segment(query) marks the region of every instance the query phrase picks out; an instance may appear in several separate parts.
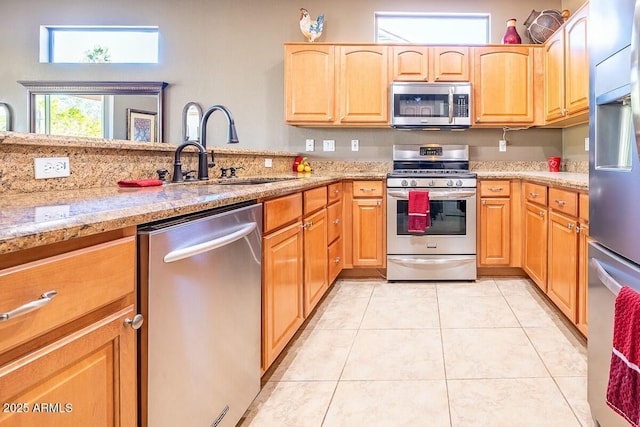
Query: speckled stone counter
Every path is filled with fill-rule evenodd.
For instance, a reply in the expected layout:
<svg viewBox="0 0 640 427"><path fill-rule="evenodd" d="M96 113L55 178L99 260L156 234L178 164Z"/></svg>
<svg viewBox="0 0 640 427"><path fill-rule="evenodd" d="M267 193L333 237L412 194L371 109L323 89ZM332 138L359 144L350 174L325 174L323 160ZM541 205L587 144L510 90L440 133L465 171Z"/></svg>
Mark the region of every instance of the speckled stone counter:
<svg viewBox="0 0 640 427"><path fill-rule="evenodd" d="M476 171L479 179L524 179L542 184L559 186L581 190L588 190L589 181L587 173L555 172L521 171Z"/></svg>
<svg viewBox="0 0 640 427"><path fill-rule="evenodd" d="M195 182L134 189L123 189L116 186L108 187L18 194L2 198L3 207L0 213L0 254L7 253L29 248L125 227L137 225L250 200L278 196L333 182L342 179L382 179L387 175L383 173L355 173L346 173L315 175L265 184L249 185L225 185Z"/></svg>

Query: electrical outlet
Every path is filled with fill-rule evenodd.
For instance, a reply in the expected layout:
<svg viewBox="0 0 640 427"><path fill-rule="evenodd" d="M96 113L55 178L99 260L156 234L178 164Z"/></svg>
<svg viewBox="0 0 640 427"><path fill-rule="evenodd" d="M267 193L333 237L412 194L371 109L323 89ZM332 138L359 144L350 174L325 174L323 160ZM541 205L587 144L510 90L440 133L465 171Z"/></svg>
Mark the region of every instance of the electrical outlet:
<svg viewBox="0 0 640 427"><path fill-rule="evenodd" d="M359 140L357 139L352 139L351 142L351 151L359 151Z"/></svg>
<svg viewBox="0 0 640 427"><path fill-rule="evenodd" d="M507 150L507 141L505 140L499 140L499 151L502 152L506 152Z"/></svg>
<svg viewBox="0 0 640 427"><path fill-rule="evenodd" d="M323 140L323 151L335 151L335 140Z"/></svg>
<svg viewBox="0 0 640 427"><path fill-rule="evenodd" d="M265 158L265 162L264 165L266 168L270 168L273 167L272 160L271 158Z"/></svg>
<svg viewBox="0 0 640 427"><path fill-rule="evenodd" d="M68 157L54 157L52 158L34 158L35 179L42 179L64 177L68 177L70 174L70 165Z"/></svg>
<svg viewBox="0 0 640 427"><path fill-rule="evenodd" d="M314 151L314 143L315 143L314 139L306 139L306 151Z"/></svg>
<svg viewBox="0 0 640 427"><path fill-rule="evenodd" d="M585 151L589 151L589 137L585 137L587 138L584 138L584 147Z"/></svg>

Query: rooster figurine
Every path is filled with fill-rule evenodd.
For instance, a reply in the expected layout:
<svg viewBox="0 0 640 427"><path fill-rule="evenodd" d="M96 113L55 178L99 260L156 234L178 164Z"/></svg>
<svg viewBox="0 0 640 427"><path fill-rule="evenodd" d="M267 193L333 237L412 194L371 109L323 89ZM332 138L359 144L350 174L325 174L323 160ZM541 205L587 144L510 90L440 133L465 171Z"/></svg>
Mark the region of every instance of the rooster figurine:
<svg viewBox="0 0 640 427"><path fill-rule="evenodd" d="M307 38L309 42L313 42L321 36L323 29L324 19L324 15L319 15L314 22L312 21L309 14L307 10L301 7L300 12L300 28L303 35Z"/></svg>

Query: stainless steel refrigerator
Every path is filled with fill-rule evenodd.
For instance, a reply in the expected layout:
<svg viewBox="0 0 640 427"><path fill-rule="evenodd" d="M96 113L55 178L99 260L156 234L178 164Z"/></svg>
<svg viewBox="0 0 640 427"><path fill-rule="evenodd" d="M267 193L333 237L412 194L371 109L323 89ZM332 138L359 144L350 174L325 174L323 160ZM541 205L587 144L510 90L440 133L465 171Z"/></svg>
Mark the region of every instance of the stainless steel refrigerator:
<svg viewBox="0 0 640 427"><path fill-rule="evenodd" d="M628 285L640 293L640 96L638 60L638 48L640 25L640 1L628 0L591 0L590 5L589 31L590 63L590 154L589 167L590 233L594 241L589 246L588 323L588 398L593 417L600 427L622 427L630 424L606 405L606 394L612 350L614 301L622 285Z"/></svg>

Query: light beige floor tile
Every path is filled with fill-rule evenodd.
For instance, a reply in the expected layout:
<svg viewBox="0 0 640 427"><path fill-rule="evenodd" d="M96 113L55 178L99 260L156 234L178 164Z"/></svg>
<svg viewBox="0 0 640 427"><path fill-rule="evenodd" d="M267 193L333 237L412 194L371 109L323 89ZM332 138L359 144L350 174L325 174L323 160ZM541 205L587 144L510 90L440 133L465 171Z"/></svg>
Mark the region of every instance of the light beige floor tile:
<svg viewBox="0 0 640 427"><path fill-rule="evenodd" d="M528 279L524 278L495 278L495 282L501 293L506 296L509 295L517 295L526 296L534 294L537 292L535 288L538 286L535 283Z"/></svg>
<svg viewBox="0 0 640 427"><path fill-rule="evenodd" d="M574 412L580 421L583 427L595 427L595 424L591 416L590 408L587 399L587 377L556 377L555 381L572 408Z"/></svg>
<svg viewBox="0 0 640 427"><path fill-rule="evenodd" d="M397 380L444 379L444 372L440 331L436 329L423 329L419 330L359 330L340 380Z"/></svg>
<svg viewBox="0 0 640 427"><path fill-rule="evenodd" d="M436 298L436 283L424 282L381 282L373 289L373 297L396 298Z"/></svg>
<svg viewBox="0 0 640 427"><path fill-rule="evenodd" d="M553 327L558 321L557 314L553 312L551 308L537 295L529 295L509 294L504 297L511 308L522 327Z"/></svg>
<svg viewBox="0 0 640 427"><path fill-rule="evenodd" d="M408 297L398 298L376 297L375 292L368 305L360 329L412 329L439 328L439 323L438 304L435 296L426 298L412 298Z"/></svg>
<svg viewBox="0 0 640 427"><path fill-rule="evenodd" d="M271 381L281 380L290 381L333 380L338 380L343 369L356 334L356 330L306 330L302 331L295 341L286 351L285 355L269 379Z"/></svg>
<svg viewBox="0 0 640 427"><path fill-rule="evenodd" d="M447 380L448 385L452 422L452 427L579 427L580 424L554 382L551 378L519 378L515 379L469 380Z"/></svg>
<svg viewBox="0 0 640 427"><path fill-rule="evenodd" d="M336 381L318 381L314 382L267 382L245 415L245 419L239 426L246 427L320 427L323 419L336 386Z"/></svg>
<svg viewBox="0 0 640 427"><path fill-rule="evenodd" d="M525 328L526 333L530 339L552 376L585 376L587 373L587 356L586 347L581 343L568 331L563 331L560 327L552 326L554 327L534 328Z"/></svg>
<svg viewBox="0 0 640 427"><path fill-rule="evenodd" d="M345 427L364 426L368 427L413 426L446 427L450 426L446 384L444 380L431 381L341 381L330 404L323 427Z"/></svg>
<svg viewBox="0 0 640 427"><path fill-rule="evenodd" d="M548 377L549 374L529 340L521 328L490 328L486 329L442 329L442 334L447 379L494 378Z"/></svg>
<svg viewBox="0 0 640 427"><path fill-rule="evenodd" d="M335 295L332 299L323 301L304 328L309 329L358 329L362 321L365 311L371 297L353 297L346 295Z"/></svg>
<svg viewBox="0 0 640 427"><path fill-rule="evenodd" d="M363 280L339 280L333 285L332 292L337 295L347 295L353 297L370 297L372 293L374 288L378 285L379 281Z"/></svg>
<svg viewBox="0 0 640 427"><path fill-rule="evenodd" d="M493 279L479 279L475 282L441 282L437 284L437 289L438 297L443 296L459 296L463 297L480 296L502 296Z"/></svg>
<svg viewBox="0 0 640 427"><path fill-rule="evenodd" d="M474 328L497 327L516 327L520 326L513 312L502 295L494 296L470 296L439 294L438 299L441 324L442 328Z"/></svg>

